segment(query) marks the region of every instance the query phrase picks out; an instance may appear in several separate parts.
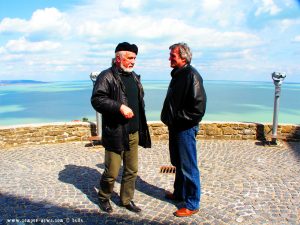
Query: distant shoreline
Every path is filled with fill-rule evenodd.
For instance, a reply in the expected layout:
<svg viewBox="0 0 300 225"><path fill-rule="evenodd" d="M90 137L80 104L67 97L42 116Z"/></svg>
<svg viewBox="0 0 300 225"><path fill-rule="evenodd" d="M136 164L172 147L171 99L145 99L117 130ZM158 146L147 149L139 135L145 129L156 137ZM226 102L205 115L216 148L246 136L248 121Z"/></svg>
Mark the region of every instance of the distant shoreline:
<svg viewBox="0 0 300 225"><path fill-rule="evenodd" d="M27 84L39 84L50 83L48 82L42 81L30 80L0 80L0 86L18 85Z"/></svg>

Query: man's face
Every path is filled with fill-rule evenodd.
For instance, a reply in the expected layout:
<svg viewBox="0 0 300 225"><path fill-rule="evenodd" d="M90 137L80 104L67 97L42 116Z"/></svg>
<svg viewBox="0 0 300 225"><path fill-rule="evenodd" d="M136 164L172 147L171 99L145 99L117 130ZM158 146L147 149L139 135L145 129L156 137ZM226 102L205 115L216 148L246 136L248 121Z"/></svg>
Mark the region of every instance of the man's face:
<svg viewBox="0 0 300 225"><path fill-rule="evenodd" d="M186 60L181 58L180 55L178 46L177 48L171 50L170 53L170 58L169 56L170 63L170 67L175 68L179 68L183 67L186 63Z"/></svg>
<svg viewBox="0 0 300 225"><path fill-rule="evenodd" d="M132 52L126 51L124 51L122 55L123 56L119 56L121 57L116 59L119 60L120 64L120 67L126 72L132 72L135 64L136 58L136 54Z"/></svg>

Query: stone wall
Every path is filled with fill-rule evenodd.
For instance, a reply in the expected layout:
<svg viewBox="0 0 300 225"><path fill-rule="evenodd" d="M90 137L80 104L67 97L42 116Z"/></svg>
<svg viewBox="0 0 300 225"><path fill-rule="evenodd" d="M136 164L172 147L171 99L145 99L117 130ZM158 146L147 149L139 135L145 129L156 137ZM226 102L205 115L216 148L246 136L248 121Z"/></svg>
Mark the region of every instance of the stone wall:
<svg viewBox="0 0 300 225"><path fill-rule="evenodd" d="M196 139L216 139L239 140L263 140L271 138L272 128L271 124L250 123L228 122L201 122L199 131ZM287 124L283 125L282 124L278 126L277 134L277 138L289 141L300 141L300 125L291 125ZM159 122L149 122L150 132L153 140L168 140L168 130L166 126Z"/></svg>
<svg viewBox="0 0 300 225"><path fill-rule="evenodd" d="M95 135L95 124L84 122L72 122L68 123L57 123L34 125L13 126L5 127L0 127L0 147L6 147L22 145L47 144L50 143L58 143L76 141L80 141L87 140L91 135L91 134Z"/></svg>
<svg viewBox="0 0 300 225"><path fill-rule="evenodd" d="M89 137L96 135L96 127L94 123L86 122L72 122L68 123L58 123L44 124L30 125L16 126L0 127L0 148L4 148L13 146L24 145L44 144L53 143L58 143L74 141L88 141ZM259 140L270 139L272 128L272 124L249 123L227 122L201 122L200 129L196 139L212 139L249 140ZM289 141L300 141L300 125L284 125L282 124L278 126L278 138ZM168 140L168 129L160 122L149 122L149 127L151 135L153 141L162 140Z"/></svg>

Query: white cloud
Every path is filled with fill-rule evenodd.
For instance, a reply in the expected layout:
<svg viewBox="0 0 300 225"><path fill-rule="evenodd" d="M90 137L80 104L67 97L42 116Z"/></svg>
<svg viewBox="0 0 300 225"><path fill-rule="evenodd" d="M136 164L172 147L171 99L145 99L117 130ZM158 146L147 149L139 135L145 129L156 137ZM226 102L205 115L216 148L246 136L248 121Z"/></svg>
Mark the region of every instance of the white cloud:
<svg viewBox="0 0 300 225"><path fill-rule="evenodd" d="M252 50L250 49L243 49L245 50L237 51L230 51L222 52L217 54L220 58L227 59L239 59L244 58L242 59L252 60L254 59L254 55Z"/></svg>
<svg viewBox="0 0 300 225"><path fill-rule="evenodd" d="M87 4L79 5L75 7L69 12L68 13L68 18L70 19L71 23L71 24L78 25L82 23L82 22L91 21L98 21L98 22L102 21L106 21L106 22L113 18L117 18L121 16L123 12L120 12L120 1L118 0L111 0L107 1L99 0L87 0L89 1Z"/></svg>
<svg viewBox="0 0 300 225"><path fill-rule="evenodd" d="M241 3L239 0L222 1L220 0L206 0L202 1L199 1L199 7L195 6L193 8L195 16L197 14L199 24L204 24L209 25L214 27L218 26L221 28L230 29L233 27L241 26L245 24L246 20L251 4L249 1ZM190 12L190 9L186 10Z"/></svg>
<svg viewBox="0 0 300 225"><path fill-rule="evenodd" d="M295 0L284 0L284 4L288 7L293 6L295 4Z"/></svg>
<svg viewBox="0 0 300 225"><path fill-rule="evenodd" d="M4 54L5 53L5 49L2 47L0 47L0 54Z"/></svg>
<svg viewBox="0 0 300 225"><path fill-rule="evenodd" d="M5 18L1 21L0 26L0 32L26 32L26 31L28 28L28 23L24 20L16 18L13 19L9 18Z"/></svg>
<svg viewBox="0 0 300 225"><path fill-rule="evenodd" d="M165 18L158 20L152 19L154 18L140 16L133 20L128 16L124 16L121 20L117 19L113 19L107 23L87 22L78 27L79 34L89 36L94 39L99 40L111 37L125 36L123 38L137 38L150 41L159 39L162 41L168 39L172 42L177 41L187 41L192 44L199 45L205 47L218 47L230 45L230 46L235 47L255 46L261 43L261 41L259 37L253 34L238 31L236 32L222 32L215 29L193 26L187 24L183 21L179 19Z"/></svg>
<svg viewBox="0 0 300 225"><path fill-rule="evenodd" d="M281 31L286 31L288 29L295 27L299 27L300 23L300 19L284 19L280 21L279 21L278 25Z"/></svg>
<svg viewBox="0 0 300 225"><path fill-rule="evenodd" d="M142 0L124 0L120 3L120 7L124 9L133 10L137 10L141 8L142 4Z"/></svg>
<svg viewBox="0 0 300 225"><path fill-rule="evenodd" d="M29 23L30 25L30 30L34 32L34 31L38 31L55 32L64 35L68 34L71 29L71 28L67 20L66 16L55 8L47 8L42 10L38 10L34 12L31 19Z"/></svg>
<svg viewBox="0 0 300 225"><path fill-rule="evenodd" d="M188 43L194 53L193 62L209 69L212 75L222 69L239 79L236 73L254 71L260 74L275 65L279 65L285 58L290 61L289 68L298 63L295 57L289 56L300 52L297 44L300 40L299 33L300 17L295 14L295 3L290 0L254 0L250 1L230 0L226 1L216 0L175 0L169 3L164 0L112 0L108 1L100 0L85 0L64 12L54 8L39 9L33 12L30 19L8 18L0 19L0 65L2 69L0 75L6 75L7 71L23 74L24 67L33 76L40 71L45 71L45 79L61 79L61 73L64 79L81 79L82 74L87 74L91 71L107 68L114 53L115 46L118 42L125 41L136 43L139 47L137 71L143 74L152 71L169 71L168 48L173 43L183 41ZM292 49L288 44L292 44L293 52L286 56L286 49ZM59 72L54 75L53 71Z"/></svg>
<svg viewBox="0 0 300 225"><path fill-rule="evenodd" d="M2 61L3 62L14 62L22 60L24 56L21 54L10 54L4 53L6 54L1 55L0 62Z"/></svg>
<svg viewBox="0 0 300 225"><path fill-rule="evenodd" d="M36 10L29 21L24 20L16 18L10 19L12 18L5 18L1 21L0 26L0 32L11 32L31 34L34 33L41 33L43 32L47 34L53 34L66 35L70 32L71 28L70 24L68 23L66 15L62 13L55 8L48 8Z"/></svg>
<svg viewBox="0 0 300 225"><path fill-rule="evenodd" d="M300 35L296 36L293 40L293 41L298 42L300 42Z"/></svg>
<svg viewBox="0 0 300 225"><path fill-rule="evenodd" d="M259 36L253 34L240 31L225 32L221 32L217 30L209 28L203 28L187 27L183 26L180 30L180 25L179 27L178 36L190 43L201 48L213 47L214 48L221 47L240 48L257 46L261 44L262 42Z"/></svg>
<svg viewBox="0 0 300 225"><path fill-rule="evenodd" d="M202 2L202 6L204 10L214 10L219 9L220 6L222 2L221 0L203 0Z"/></svg>
<svg viewBox="0 0 300 225"><path fill-rule="evenodd" d="M30 42L25 39L25 38L21 38L17 40L11 40L6 44L5 48L10 52L34 52L42 52L54 50L60 47L61 46L59 43L55 42L48 41L34 42Z"/></svg>
<svg viewBox="0 0 300 225"><path fill-rule="evenodd" d="M99 23L95 21L86 21L78 26L77 30L79 35L95 37L97 38L102 36L104 32L104 27Z"/></svg>
<svg viewBox="0 0 300 225"><path fill-rule="evenodd" d="M258 9L256 10L255 15L258 16L264 13L267 13L271 15L275 15L281 11L281 9L275 4L273 0L255 0L259 5Z"/></svg>

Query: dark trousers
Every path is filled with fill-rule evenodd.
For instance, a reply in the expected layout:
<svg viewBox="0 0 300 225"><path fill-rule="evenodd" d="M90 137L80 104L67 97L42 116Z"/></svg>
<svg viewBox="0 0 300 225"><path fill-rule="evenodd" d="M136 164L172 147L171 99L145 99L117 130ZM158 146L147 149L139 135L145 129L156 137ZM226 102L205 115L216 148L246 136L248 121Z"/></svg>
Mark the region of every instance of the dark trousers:
<svg viewBox="0 0 300 225"><path fill-rule="evenodd" d="M110 199L111 195L113 191L115 181L118 175L121 165L122 160L123 162L123 172L122 177L120 194L121 204L126 205L133 199L138 169L138 140L139 142L138 132L129 135L129 151L123 151L119 153L114 152L105 150L105 169L102 175L100 183L100 187L98 195L100 200Z"/></svg>
<svg viewBox="0 0 300 225"><path fill-rule="evenodd" d="M171 164L176 167L175 179L174 186L174 194L177 198L185 200L186 208L192 210L199 209L200 201L201 190L200 181L200 173L198 168L197 159L196 140L195 138L199 128L196 126L189 129L182 131L178 131L169 129L169 145Z"/></svg>

